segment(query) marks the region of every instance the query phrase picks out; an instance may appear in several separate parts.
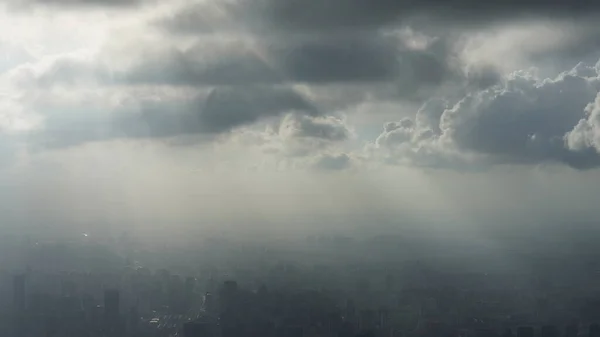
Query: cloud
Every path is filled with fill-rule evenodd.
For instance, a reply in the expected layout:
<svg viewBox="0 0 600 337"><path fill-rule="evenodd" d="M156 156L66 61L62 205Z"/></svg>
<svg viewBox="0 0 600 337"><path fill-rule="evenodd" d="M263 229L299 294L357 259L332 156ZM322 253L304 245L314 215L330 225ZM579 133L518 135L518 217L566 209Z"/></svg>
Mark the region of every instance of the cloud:
<svg viewBox="0 0 600 337"><path fill-rule="evenodd" d="M366 82L392 80L398 76L398 64L397 59L400 55L398 51L401 46L397 45L395 41L375 35L367 36L349 36L329 38L323 38L295 43L279 45L272 45L273 53L277 64L281 64L284 74L292 81L315 83L340 82Z"/></svg>
<svg viewBox="0 0 600 337"><path fill-rule="evenodd" d="M123 81L137 83L161 83L195 85L230 85L282 83L302 83L315 84L376 82L395 81L410 76L405 80L417 88L422 82L436 84L449 73L444 54L433 56L433 52L425 51L415 51L405 48L394 38L383 37L377 34L370 34L365 36L323 37L304 39L261 39L249 41L245 40L233 42L200 42L192 48L181 50L175 49L155 56L147 55L134 67L121 75Z"/></svg>
<svg viewBox="0 0 600 337"><path fill-rule="evenodd" d="M296 40L252 40L236 39L224 41L212 40L195 42L190 48L171 45L152 47L144 46L124 57L112 57L110 53L99 53L95 55L66 55L50 58L36 64L21 66L11 72L13 81L24 87L44 89L60 86L100 85L105 86L127 85L132 86L171 86L194 87L305 84L311 86L368 86L374 87L385 85L393 89L394 98L421 101L444 89L454 90L458 88L477 89L487 87L497 82L499 76L493 69L473 67L465 71L457 60L448 41L437 40L415 48L400 32L389 37L378 33L364 35L309 38Z"/></svg>
<svg viewBox="0 0 600 337"><path fill-rule="evenodd" d="M381 0L368 1L354 0L328 0L324 1L314 0L303 1L289 0L267 0L267 11L266 15L274 25L292 30L331 30L379 27L396 23L400 20L422 15L435 17L443 22L455 21L461 24L477 22L483 22L496 19L513 19L517 17L531 17L548 16L561 17L586 16L592 13L597 14L600 9L599 5L579 0L574 2L562 1L557 1L550 3L533 0L516 2L512 1L506 1L482 4L475 0L455 0L449 1L441 0L411 1Z"/></svg>
<svg viewBox="0 0 600 337"><path fill-rule="evenodd" d="M111 71L111 67L100 60L95 58L96 55L89 53L78 53L74 52L39 58L36 62L22 63L6 72L4 77L12 87L26 93L35 91L50 90L56 87L88 87L92 85L109 84L114 82Z"/></svg>
<svg viewBox="0 0 600 337"><path fill-rule="evenodd" d="M37 6L41 5L51 7L103 7L107 8L111 7L115 8L137 6L150 1L148 0L8 0L9 8L18 10L29 9L33 6Z"/></svg>
<svg viewBox="0 0 600 337"><path fill-rule="evenodd" d="M348 139L350 133L342 120L332 116L328 116L313 118L306 116L295 116L290 115L280 124L280 134L284 137L289 139L296 138L306 138L319 139L329 141L342 141Z"/></svg>
<svg viewBox="0 0 600 337"><path fill-rule="evenodd" d="M22 145L15 142L15 140L9 136L0 134L0 170L4 169L4 168L8 167L15 162L18 158L19 153L22 149L21 150Z"/></svg>
<svg viewBox="0 0 600 337"><path fill-rule="evenodd" d="M378 121L353 120L366 130L390 118L380 136L360 134L360 138L377 139L370 145L388 161L440 167L474 162L526 164L558 161L580 169L596 166L593 138L594 121L584 112L587 105L594 100L598 87L598 69L581 65L552 79L525 70L506 77L509 67L502 66L505 59L514 59L510 67L520 64L520 59L535 59L543 51L560 51L570 36L592 29L590 25L545 40L566 25L550 25L548 30L536 18L529 27L520 18L556 15L566 20L571 14L586 18L579 9L568 13L537 3L479 5L470 0L443 2L435 0L420 2L377 0L273 1L211 0L164 5L139 15L121 17L118 31L134 28L126 33L63 55L39 57L34 62L17 67L1 78L17 89L23 106L43 117L43 128L31 132L31 139L58 147L117 138L167 138L188 135L210 138L247 127L271 125L270 136L275 139L277 151L291 157L307 157L329 153L351 153L338 147L354 136L354 130L338 112L358 111L356 105L375 106L384 99L388 105L403 104L404 111L414 104L425 103L412 119L402 120L403 112L377 116ZM113 93L100 104L100 98L85 103L78 93L95 90L99 93L123 91L128 98L112 102ZM47 104L37 99L71 91L69 101ZM476 34L469 23L490 18L483 34ZM96 1L47 1L64 6ZM505 55L505 50L524 49L523 55ZM140 24L149 37L138 38ZM514 8L514 17L509 18L509 8ZM594 15L595 8L587 7L586 11ZM591 41L591 33L580 41Z"/></svg>
<svg viewBox="0 0 600 337"><path fill-rule="evenodd" d="M371 34L367 37L348 37L331 39L289 40L237 40L232 42L214 41L202 41L190 48L166 50L155 55L146 55L133 67L121 75L122 81L136 83L162 83L192 85L224 85L263 84L288 82L321 83L352 82L366 82L392 80L398 76L397 47L393 42Z"/></svg>
<svg viewBox="0 0 600 337"><path fill-rule="evenodd" d="M115 139L164 138L193 135L208 139L217 135L229 132L240 127L282 116L286 113L293 112L298 115L317 116L321 114L314 105L292 89L281 87L243 87L217 88L204 93L186 96L169 94L168 92L142 93L137 92L109 94L94 98L94 100L106 100L110 102L94 106L86 105L86 101L65 101L52 102L47 100L35 102L35 107L44 118L41 129L31 132L30 138L35 144L46 147L62 147L78 145L87 142Z"/></svg>
<svg viewBox="0 0 600 337"><path fill-rule="evenodd" d="M261 48L254 42L236 40L232 42L210 41L199 43L189 48L166 47L156 51L151 51L138 58L131 67L114 74L114 80L121 83L140 84L161 84L203 86L230 85L248 85L281 83L283 79L282 75Z"/></svg>
<svg viewBox="0 0 600 337"><path fill-rule="evenodd" d="M185 4L166 15L153 20L150 25L164 29L171 33L176 34L192 35L222 33L235 33L264 30L263 21L267 3L264 1L256 1L250 2L246 1L228 0L223 1L203 1Z"/></svg>
<svg viewBox="0 0 600 337"><path fill-rule="evenodd" d="M318 116L311 116L291 112L267 125L261 124L241 128L236 132L221 138L217 144L217 152L243 151L243 156L251 153L259 162L292 169L302 169L313 168L317 161L324 157L329 156L333 153L342 153L341 148L354 134L342 119L330 115Z"/></svg>
<svg viewBox="0 0 600 337"><path fill-rule="evenodd" d="M592 149L600 153L600 92L596 97L595 101L587 106L585 110L587 114L586 118L581 119L573 129L566 136L567 144L570 149L577 152L586 152Z"/></svg>
<svg viewBox="0 0 600 337"><path fill-rule="evenodd" d="M581 64L571 70L563 73L552 79L538 79L533 72L523 71L512 74L502 84L468 94L454 104L439 99L428 101L418 112L414 120L408 119L386 124L383 132L374 143L375 148L385 151L392 162L409 162L413 164L437 166L450 160L467 164L477 161L489 164L521 164L562 163L578 169L586 169L600 166L600 156L593 150L594 128L597 112L596 104L589 104L595 99L600 88L600 77L596 68Z"/></svg>
<svg viewBox="0 0 600 337"><path fill-rule="evenodd" d="M23 47L14 42L4 41L0 38L0 52L2 52L3 56L0 60L0 74L15 67L22 63L27 62L31 62L35 60L35 57L27 50Z"/></svg>
<svg viewBox="0 0 600 337"><path fill-rule="evenodd" d="M234 51L238 56L230 58L231 50L222 58L224 69L244 69L234 72L246 79L265 81L272 80L313 85L387 82L396 84L397 95L403 99L421 100L429 98L438 91L440 86L466 86L480 88L495 84L499 77L492 67L481 69L474 67L467 73L454 46L456 34L445 31L429 32L415 30L405 25L379 29L378 25L365 27L358 31L352 30L352 23L361 26L361 20L368 18L370 9L376 11L395 5L388 3L379 8L356 2L331 2L331 6L310 1L306 3L265 1L247 2L246 1L203 2L185 6L174 14L158 20L158 26L170 34L197 38L203 41L207 36L244 37L250 41L252 46L250 53ZM313 22L307 23L308 33L301 26L290 29L278 26L289 21L280 22L276 14L287 6L299 7L297 14L301 16L304 10L310 9L310 20L317 20L324 10L334 16L331 23L335 25L335 16L340 15L345 17L350 25L342 30L331 30ZM192 70L205 68L188 66L185 73L196 78L196 83L201 83L206 74ZM179 62L187 64L198 62L204 63L206 58L190 55L179 59ZM246 69L258 69L264 76L254 74L245 77ZM245 51L244 43L236 43L237 48ZM229 76L216 75L220 80ZM203 43L199 43L199 49L204 50ZM384 9L383 15L391 13ZM373 24L379 22L375 16ZM168 61L161 64L172 64Z"/></svg>
<svg viewBox="0 0 600 337"><path fill-rule="evenodd" d="M352 158L348 154L344 153L338 154L323 154L316 158L312 165L313 169L321 171L338 171L348 169L352 167Z"/></svg>
<svg viewBox="0 0 600 337"><path fill-rule="evenodd" d="M304 115L288 114L280 123L277 132L280 150L284 156L299 157L306 156L327 150L347 140L352 136L352 132L342 119L331 115L327 116L312 117Z"/></svg>
<svg viewBox="0 0 600 337"><path fill-rule="evenodd" d="M575 166L588 165L573 158L564 146L563 136L580 120L586 106L595 96L600 87L597 73L592 77L586 77L588 68L580 66L571 71L563 73L554 79L537 80L527 73L515 74L504 86L468 96L453 107L445 111L441 121L441 126L447 134L460 148L493 156L507 162L513 161L519 163L553 161L560 161ZM588 158L595 163L598 158Z"/></svg>
<svg viewBox="0 0 600 337"><path fill-rule="evenodd" d="M295 91L291 89L279 87L242 87L240 88L218 88L211 91L200 114L200 123L204 131L213 133L223 132L237 126L253 123L262 118L276 117L287 112L293 111L312 116L320 115L318 108Z"/></svg>
<svg viewBox="0 0 600 337"><path fill-rule="evenodd" d="M445 41L433 42L424 49L412 49L402 43L400 36L383 36L371 35L294 40L254 41L241 40L196 42L192 47L180 47L169 45L154 48L141 46L138 50L124 57L111 57L111 53L100 53L93 55L64 55L45 59L35 64L26 64L9 72L13 82L24 88L48 89L58 86L65 87L86 85L113 86L123 85L134 86L172 86L195 87L303 84L314 86L375 86L388 85L394 87L394 97L419 101L428 98L443 86L480 88L491 84L498 79L489 71L481 76L476 68L470 73L465 73L452 59L452 52Z"/></svg>
<svg viewBox="0 0 600 337"><path fill-rule="evenodd" d="M265 166L289 169L342 170L354 166L355 158L354 154L343 152L348 140L354 138L354 132L348 127L343 119L334 115L313 116L291 112L279 119L275 119L272 123L243 127L226 137L221 137L217 143L217 153L228 153L242 151L241 157L250 154L256 159L252 166Z"/></svg>
<svg viewBox="0 0 600 337"><path fill-rule="evenodd" d="M531 0L517 2L507 1L482 4L474 0L454 0L450 1L438 0L417 1L375 0L371 1L355 0L308 0L304 1L290 0L264 0L251 2L235 0L216 2L212 1L196 3L185 7L160 23L173 32L186 33L198 33L213 32L224 27L252 30L262 32L285 32L318 34L375 30L385 27L392 27L411 22L420 17L427 17L433 21L430 25L448 25L463 26L476 23L490 24L493 20L514 20L520 18L529 18L552 17L558 18L587 17L598 13L600 6L583 0L578 0L574 3L563 1L549 3Z"/></svg>
<svg viewBox="0 0 600 337"><path fill-rule="evenodd" d="M481 89L497 83L501 73L530 66L530 61L537 61L560 67L572 67L575 63L566 63L565 58L587 57L595 47L597 34L595 15L599 6L582 4L574 7L566 3L543 4L536 2L489 4L484 6L469 0L445 2L435 0L420 2L377 0L373 2L331 0L323 2L311 0L304 2L289 0L280 1L268 0L253 2L231 0L222 2L202 2L184 6L173 14L159 21L162 28L175 35L202 36L209 34L242 35L265 41L277 39L289 42L297 52L286 58L273 57L287 62L280 63L280 69L292 81L298 80L313 83L326 80L333 82L368 80L393 80L398 82L399 94L404 98L423 100L438 94L440 84L449 87L466 85L470 89ZM368 49L382 58L373 64L357 60L377 59L368 56ZM353 53L342 53L337 46L352 46ZM384 55L393 55L395 62L381 62ZM471 25L476 20L481 22L482 26L475 28ZM357 43L361 39L378 43ZM313 40L304 47L299 42ZM574 16L579 17L576 22L570 19ZM351 67L355 63L363 64L358 67ZM560 20L549 20L554 15ZM341 58L334 55L350 55Z"/></svg>

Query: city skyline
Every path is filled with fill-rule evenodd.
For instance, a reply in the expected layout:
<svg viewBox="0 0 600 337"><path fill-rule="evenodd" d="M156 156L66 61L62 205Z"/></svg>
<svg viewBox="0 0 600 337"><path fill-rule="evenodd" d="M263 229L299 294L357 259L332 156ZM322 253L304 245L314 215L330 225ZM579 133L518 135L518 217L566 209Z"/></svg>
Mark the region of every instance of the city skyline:
<svg viewBox="0 0 600 337"><path fill-rule="evenodd" d="M600 4L594 1L367 0L0 0L0 337L183 337L332 337L600 337L600 260L598 210L600 183Z"/></svg>

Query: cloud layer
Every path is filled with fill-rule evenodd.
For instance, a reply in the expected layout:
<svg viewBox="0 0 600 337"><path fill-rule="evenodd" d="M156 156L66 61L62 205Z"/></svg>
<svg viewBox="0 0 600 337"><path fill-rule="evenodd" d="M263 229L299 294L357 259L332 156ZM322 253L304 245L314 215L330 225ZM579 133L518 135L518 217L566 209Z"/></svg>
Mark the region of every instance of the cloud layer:
<svg viewBox="0 0 600 337"><path fill-rule="evenodd" d="M414 121L410 119L388 123L375 143L377 148L393 156L410 156L415 162L428 161L432 157L461 156L492 164L531 164L560 162L575 168L583 169L597 167L600 163L600 158L594 144L594 126L597 113L594 101L600 89L600 78L597 68L580 64L552 79L540 79L531 72L523 71L512 74L501 84L482 91L472 92L453 104L437 99L426 103L418 112Z"/></svg>
<svg viewBox="0 0 600 337"><path fill-rule="evenodd" d="M598 167L600 66L589 63L600 55L596 39L600 34L594 22L600 6L585 1L547 3L536 0L482 4L469 0L437 1L343 0L261 0L252 2L236 0L179 1L162 5L151 1L31 0L26 3L33 10L16 13L20 20L34 20L60 12L77 22L77 15L99 18L116 15L119 24L103 21L96 40L65 52L51 53L47 49L9 44L18 59L0 65L0 106L4 106L8 140L34 150L72 148L92 142L158 140L182 144L181 138L193 138L201 143L234 141L240 132L253 135L250 144L236 143L238 147L259 148L261 153L273 155L279 160L304 160L307 168L340 170L372 163L459 169L487 167L491 165L533 165L557 162L580 170ZM390 106L386 112L358 107ZM571 64L578 57L585 63ZM538 62L541 68L526 68ZM382 131L372 131L383 123Z"/></svg>
<svg viewBox="0 0 600 337"><path fill-rule="evenodd" d="M520 1L506 1L483 4L474 0L456 0L448 1L438 0L416 1L375 0L371 1L355 0L309 0L305 1L289 0L267 0L255 1L251 3L233 0L217 2L202 2L188 6L165 22L166 26L175 31L188 32L206 32L208 27L225 26L223 22L228 22L238 19L237 23L255 28L272 29L294 32L320 33L359 30L369 30L401 24L405 20L426 16L432 17L447 24L451 22L462 24L479 23L492 20L509 20L525 17L580 17L598 13L600 5L581 0L572 2L564 1L545 2L536 0Z"/></svg>

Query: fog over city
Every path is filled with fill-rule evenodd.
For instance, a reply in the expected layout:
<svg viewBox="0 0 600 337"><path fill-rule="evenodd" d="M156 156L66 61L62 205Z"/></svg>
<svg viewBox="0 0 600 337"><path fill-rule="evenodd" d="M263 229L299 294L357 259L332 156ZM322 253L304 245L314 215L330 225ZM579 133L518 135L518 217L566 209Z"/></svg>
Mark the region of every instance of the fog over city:
<svg viewBox="0 0 600 337"><path fill-rule="evenodd" d="M420 328L434 321L445 326L432 335L457 336L480 329L530 333L518 327L554 324L587 328L600 320L598 277L600 172L600 4L593 1L342 0L0 0L0 314L9 317L0 322L0 337L51 336L345 336L419 336L431 333ZM319 292L305 321L292 293ZM202 334L183 329L186 322L197 322ZM378 311L376 324L366 318L368 309ZM600 326L588 332L600 336Z"/></svg>

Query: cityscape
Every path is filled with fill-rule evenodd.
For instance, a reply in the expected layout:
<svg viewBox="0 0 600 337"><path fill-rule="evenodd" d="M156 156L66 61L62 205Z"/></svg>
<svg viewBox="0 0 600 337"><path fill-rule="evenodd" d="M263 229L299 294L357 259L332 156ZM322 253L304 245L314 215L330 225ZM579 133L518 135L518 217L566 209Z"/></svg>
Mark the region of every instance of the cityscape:
<svg viewBox="0 0 600 337"><path fill-rule="evenodd" d="M150 268L142 266L135 253L117 258L99 255L89 258L90 242L83 245L40 243L33 244L48 259L63 262L48 266L34 262L43 255L30 254L30 266L21 273L2 272L2 303L1 336L13 337L272 337L354 337L358 336L457 337L517 337L600 336L600 326L595 323L600 311L600 300L597 273L559 275L569 268L579 268L587 262L580 258L581 266L573 262L556 260L541 269L524 274L472 265L464 258L461 268L435 254L414 253L418 258L389 262L375 252L383 246L400 242L401 238L375 238L360 240L347 237L310 237L293 247L213 239L205 242L218 242L197 251L198 263L171 270L164 268ZM360 249L369 249L373 254L369 260L331 259L336 253L361 254ZM109 260L111 265L90 265L82 270L69 269L83 264ZM546 253L538 250L529 253L538 266ZM66 252L87 256L66 261ZM212 257L225 255L224 251L231 251L225 260L210 261ZM113 250L118 251L125 247L114 244ZM492 263L480 256L478 262ZM127 242L128 248L135 248L135 243Z"/></svg>
<svg viewBox="0 0 600 337"><path fill-rule="evenodd" d="M600 337L600 0L0 0L0 337Z"/></svg>

